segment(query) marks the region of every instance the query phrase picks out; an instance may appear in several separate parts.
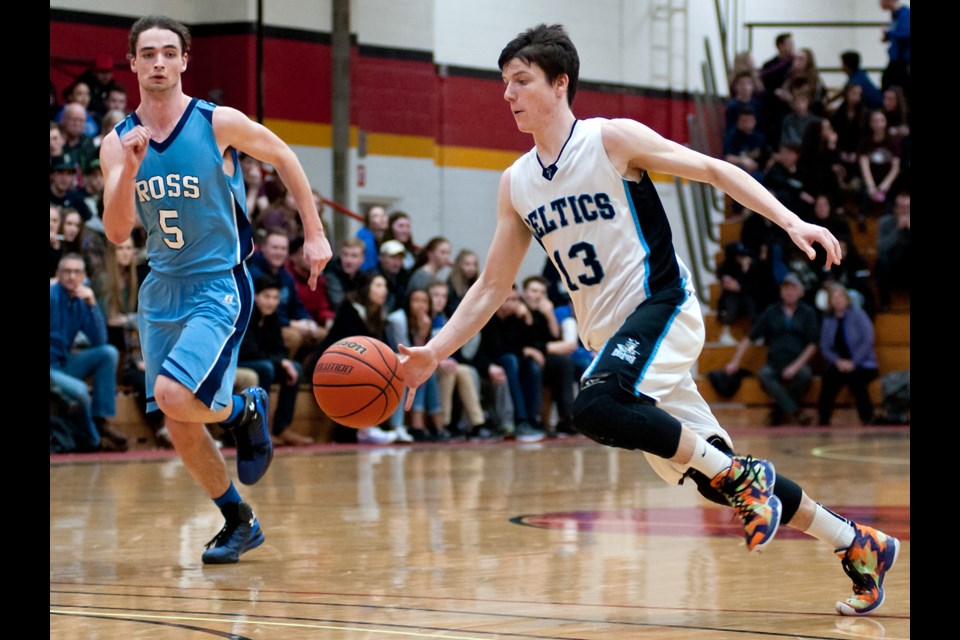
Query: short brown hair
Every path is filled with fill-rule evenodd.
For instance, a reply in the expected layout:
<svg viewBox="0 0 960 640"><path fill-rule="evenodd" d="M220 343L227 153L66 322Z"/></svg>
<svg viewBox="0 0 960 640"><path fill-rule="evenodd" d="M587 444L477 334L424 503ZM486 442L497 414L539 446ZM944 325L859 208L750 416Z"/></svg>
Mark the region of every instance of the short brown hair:
<svg viewBox="0 0 960 640"><path fill-rule="evenodd" d="M136 45L140 34L145 31L154 28L169 30L177 34L180 40L181 48L181 53L185 54L189 52L191 43L191 36L188 28L180 22L166 16L151 15L140 18L132 25L128 42L128 54L132 57L136 57Z"/></svg>

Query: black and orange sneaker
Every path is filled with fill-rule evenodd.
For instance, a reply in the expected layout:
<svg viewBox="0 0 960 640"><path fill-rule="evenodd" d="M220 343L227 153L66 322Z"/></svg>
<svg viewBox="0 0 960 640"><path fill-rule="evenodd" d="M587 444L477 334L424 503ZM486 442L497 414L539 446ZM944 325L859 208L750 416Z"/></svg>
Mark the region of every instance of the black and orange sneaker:
<svg viewBox="0 0 960 640"><path fill-rule="evenodd" d="M780 500L773 493L776 476L773 464L768 461L747 456L736 456L731 459L731 466L717 475L711 482L712 487L722 493L729 503L736 511L743 523L748 552L761 551L774 539L779 526L782 510Z"/></svg>

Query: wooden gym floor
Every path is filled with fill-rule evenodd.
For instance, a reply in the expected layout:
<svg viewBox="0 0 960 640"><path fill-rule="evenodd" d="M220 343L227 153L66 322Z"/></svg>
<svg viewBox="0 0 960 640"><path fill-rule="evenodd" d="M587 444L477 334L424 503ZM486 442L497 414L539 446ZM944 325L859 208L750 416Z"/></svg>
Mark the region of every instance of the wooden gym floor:
<svg viewBox="0 0 960 640"><path fill-rule="evenodd" d="M220 514L200 491L174 453L155 452L50 457L50 637L69 640L170 639L511 639L589 640L631 638L657 640L910 638L910 432L904 427L733 429L738 450L774 460L778 472L799 482L809 494L835 510L901 538L900 558L886 580L887 601L875 617L847 618L834 614L834 602L850 594L852 585L828 546L785 527L764 554L747 554L733 512L704 501L691 486L671 487L661 482L638 453L606 448L580 437L536 443L424 444L386 447L333 445L278 450L271 469L258 486L238 488L259 517L267 541L233 566L203 566L199 560L204 545L222 526Z"/></svg>

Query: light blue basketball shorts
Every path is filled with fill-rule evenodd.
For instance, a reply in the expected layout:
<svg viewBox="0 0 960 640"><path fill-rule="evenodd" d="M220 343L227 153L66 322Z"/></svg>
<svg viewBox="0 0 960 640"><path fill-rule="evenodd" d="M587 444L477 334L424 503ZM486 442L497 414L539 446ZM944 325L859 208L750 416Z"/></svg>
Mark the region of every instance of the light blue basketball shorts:
<svg viewBox="0 0 960 640"><path fill-rule="evenodd" d="M146 370L147 412L158 410L154 395L154 386L158 375L164 375L180 383L193 392L202 403L215 411L230 405L240 344L248 325L253 307L253 283L244 262L227 273L192 276L166 276L151 272L140 288L138 317L141 348Z"/></svg>

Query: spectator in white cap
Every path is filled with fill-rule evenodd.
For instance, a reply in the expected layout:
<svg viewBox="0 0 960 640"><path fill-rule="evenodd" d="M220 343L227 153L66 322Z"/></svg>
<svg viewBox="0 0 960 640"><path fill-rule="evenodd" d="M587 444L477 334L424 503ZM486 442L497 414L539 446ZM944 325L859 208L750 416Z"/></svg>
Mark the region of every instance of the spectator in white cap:
<svg viewBox="0 0 960 640"><path fill-rule="evenodd" d="M402 307L405 302L410 275L410 271L403 266L407 249L400 241L393 239L382 243L379 250L379 266L372 272L382 274L388 282L388 296L387 303L388 313Z"/></svg>

